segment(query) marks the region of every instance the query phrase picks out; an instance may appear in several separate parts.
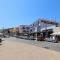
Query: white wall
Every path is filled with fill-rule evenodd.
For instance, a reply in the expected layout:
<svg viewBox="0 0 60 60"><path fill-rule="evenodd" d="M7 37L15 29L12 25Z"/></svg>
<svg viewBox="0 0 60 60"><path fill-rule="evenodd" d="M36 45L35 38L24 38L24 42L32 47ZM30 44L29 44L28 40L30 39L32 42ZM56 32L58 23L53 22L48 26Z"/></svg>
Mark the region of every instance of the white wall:
<svg viewBox="0 0 60 60"><path fill-rule="evenodd" d="M60 32L60 27L56 27L52 30L55 32Z"/></svg>
<svg viewBox="0 0 60 60"><path fill-rule="evenodd" d="M54 30L56 26L54 25L50 26L49 26L41 29L41 31L48 29L46 30L50 29L53 29Z"/></svg>

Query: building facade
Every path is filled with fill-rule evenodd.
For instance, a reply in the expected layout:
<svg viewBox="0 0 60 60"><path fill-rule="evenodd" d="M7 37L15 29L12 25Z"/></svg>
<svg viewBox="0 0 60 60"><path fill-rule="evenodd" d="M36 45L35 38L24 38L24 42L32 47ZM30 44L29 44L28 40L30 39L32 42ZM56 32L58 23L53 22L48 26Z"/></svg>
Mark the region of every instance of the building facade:
<svg viewBox="0 0 60 60"><path fill-rule="evenodd" d="M60 25L56 22L50 21L51 20L42 19L38 19L37 21L30 25L30 32L32 36L33 34L33 38L38 39L36 40L41 40L39 39L43 40L45 40L40 38L46 38L45 37L45 36L49 37L51 33L52 33L54 28L57 26L58 26ZM42 37L42 36L43 36L44 37Z"/></svg>
<svg viewBox="0 0 60 60"><path fill-rule="evenodd" d="M27 25L20 25L18 28L19 34L22 35L28 35L29 31L29 26Z"/></svg>
<svg viewBox="0 0 60 60"><path fill-rule="evenodd" d="M19 36L25 36L32 37L32 38L37 40L40 41L45 39L45 37L50 37L50 34L54 32L54 28L59 26L60 24L56 22L45 19L39 19L33 23L29 25L21 25L17 27L13 28L6 29L5 31L8 31L6 32L10 31L10 33L14 35L15 34Z"/></svg>

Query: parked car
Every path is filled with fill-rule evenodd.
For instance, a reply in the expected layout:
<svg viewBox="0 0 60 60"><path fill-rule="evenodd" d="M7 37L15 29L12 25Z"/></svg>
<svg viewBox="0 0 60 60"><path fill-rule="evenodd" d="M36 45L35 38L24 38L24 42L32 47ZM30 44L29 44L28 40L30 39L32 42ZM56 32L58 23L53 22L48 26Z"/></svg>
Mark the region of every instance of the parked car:
<svg viewBox="0 0 60 60"><path fill-rule="evenodd" d="M31 37L30 35L29 40L37 40L32 36Z"/></svg>
<svg viewBox="0 0 60 60"><path fill-rule="evenodd" d="M46 41L51 42L57 43L58 41L55 36L52 36L48 38L45 38Z"/></svg>

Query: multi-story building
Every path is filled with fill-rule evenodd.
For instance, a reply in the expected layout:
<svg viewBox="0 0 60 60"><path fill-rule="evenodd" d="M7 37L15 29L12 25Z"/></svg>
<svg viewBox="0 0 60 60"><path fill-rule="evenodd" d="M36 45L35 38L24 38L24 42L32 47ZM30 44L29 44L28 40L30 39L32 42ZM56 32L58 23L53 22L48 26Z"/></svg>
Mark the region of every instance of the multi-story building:
<svg viewBox="0 0 60 60"><path fill-rule="evenodd" d="M37 39L38 40L45 40L40 38L41 37L43 36L44 39L47 35L49 37L51 33L52 33L54 28L59 25L57 22L49 21L51 20L42 19L38 19L37 21L30 25L30 32L32 36L33 34L33 38Z"/></svg>
<svg viewBox="0 0 60 60"><path fill-rule="evenodd" d="M29 31L29 26L27 25L20 25L18 28L20 36L21 35L28 35Z"/></svg>

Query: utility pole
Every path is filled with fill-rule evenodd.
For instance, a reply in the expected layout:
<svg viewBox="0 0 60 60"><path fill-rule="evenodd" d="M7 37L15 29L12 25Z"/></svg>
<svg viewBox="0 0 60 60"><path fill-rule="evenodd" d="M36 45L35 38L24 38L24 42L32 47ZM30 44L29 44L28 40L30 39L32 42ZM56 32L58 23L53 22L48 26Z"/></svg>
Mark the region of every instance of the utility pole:
<svg viewBox="0 0 60 60"><path fill-rule="evenodd" d="M2 31L3 35L4 37L4 27L2 28L3 32Z"/></svg>
<svg viewBox="0 0 60 60"><path fill-rule="evenodd" d="M36 32L35 30L36 34L36 42L37 40L37 25L35 28Z"/></svg>

